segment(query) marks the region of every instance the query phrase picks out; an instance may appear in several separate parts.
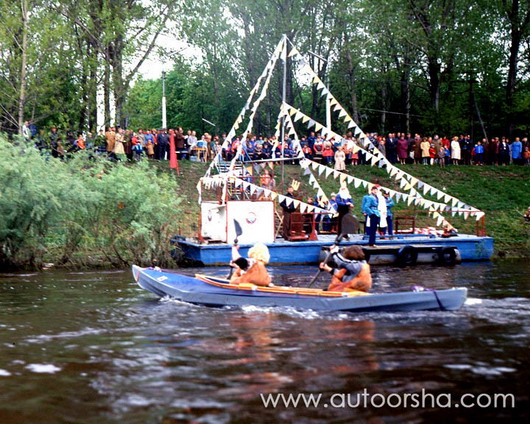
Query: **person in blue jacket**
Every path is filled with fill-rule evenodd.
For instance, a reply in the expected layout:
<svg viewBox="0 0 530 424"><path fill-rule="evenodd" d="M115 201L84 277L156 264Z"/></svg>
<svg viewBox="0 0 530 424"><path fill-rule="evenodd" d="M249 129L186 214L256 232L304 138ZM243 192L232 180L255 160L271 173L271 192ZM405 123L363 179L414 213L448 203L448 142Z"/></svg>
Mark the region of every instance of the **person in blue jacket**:
<svg viewBox="0 0 530 424"><path fill-rule="evenodd" d="M377 196L378 192L378 186L372 186L370 194L364 196L362 202L362 212L365 217L366 221L366 231L369 236L369 246L375 247L376 232L378 227L380 214L378 208L378 200Z"/></svg>
<svg viewBox="0 0 530 424"><path fill-rule="evenodd" d="M517 137L511 146L511 152L512 160L513 164L520 165L522 165L522 144L519 138L520 137Z"/></svg>
<svg viewBox="0 0 530 424"><path fill-rule="evenodd" d="M393 234L393 218L392 207L394 207L394 202L392 198L390 198L389 192L382 190L381 191L382 194L385 199L387 208L387 226L385 230L388 230L388 233L392 238Z"/></svg>

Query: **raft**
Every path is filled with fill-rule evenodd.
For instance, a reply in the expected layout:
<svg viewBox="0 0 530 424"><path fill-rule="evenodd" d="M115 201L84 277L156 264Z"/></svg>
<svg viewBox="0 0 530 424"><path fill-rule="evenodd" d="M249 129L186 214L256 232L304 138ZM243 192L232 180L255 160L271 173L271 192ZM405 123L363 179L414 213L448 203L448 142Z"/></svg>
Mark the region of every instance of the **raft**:
<svg viewBox="0 0 530 424"><path fill-rule="evenodd" d="M140 287L160 297L168 297L193 304L215 307L242 307L246 306L267 307L286 307L301 310L309 310L329 312L393 312L431 310L458 310L467 298L467 288L457 288L437 290L418 288L408 291L389 293L335 292L318 289L277 286L273 287L261 287L253 285L235 285L224 279L198 274L190 276L157 268L142 268L133 264L132 271L134 278Z"/></svg>

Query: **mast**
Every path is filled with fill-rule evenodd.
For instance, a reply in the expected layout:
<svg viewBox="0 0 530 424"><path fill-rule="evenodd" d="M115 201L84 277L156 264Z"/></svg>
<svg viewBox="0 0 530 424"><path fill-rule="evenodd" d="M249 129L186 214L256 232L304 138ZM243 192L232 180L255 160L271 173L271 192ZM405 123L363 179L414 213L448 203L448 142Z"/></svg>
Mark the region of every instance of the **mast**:
<svg viewBox="0 0 530 424"><path fill-rule="evenodd" d="M286 96L287 74L287 36L285 33L283 36L284 47L283 45L283 73L282 94L282 106L286 101ZM283 145L285 134L285 116L282 116L281 125L280 142L281 147L282 159L284 158L284 143ZM283 159L281 164L282 170L282 175L281 182L283 187L284 183L284 162Z"/></svg>

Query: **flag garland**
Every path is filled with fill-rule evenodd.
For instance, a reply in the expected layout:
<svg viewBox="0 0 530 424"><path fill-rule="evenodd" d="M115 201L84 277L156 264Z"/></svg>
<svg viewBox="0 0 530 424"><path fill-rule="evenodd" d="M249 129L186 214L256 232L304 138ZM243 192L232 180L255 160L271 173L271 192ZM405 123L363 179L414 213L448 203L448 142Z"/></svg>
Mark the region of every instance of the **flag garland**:
<svg viewBox="0 0 530 424"><path fill-rule="evenodd" d="M357 149L365 153L366 160L370 162L373 167L382 161L387 167L386 169L390 176L399 182L400 187L414 195L413 197L423 198L419 192L412 187L421 183L424 190L424 195L429 189L432 193L441 193L441 197L437 197L439 201L442 196L446 204L451 200L452 206L458 206L465 209L473 216L477 216L481 211L466 204L458 199L443 192L425 183L394 166L382 155L378 149L374 148L377 153L373 153L357 145ZM307 116L297 109L285 103L285 109L287 109L289 115L301 116ZM327 127L326 139L333 138L342 140L343 137ZM460 214L467 218L467 214L463 212L457 212ZM319 176L323 172L319 170ZM407 175L409 179L405 178Z"/></svg>
<svg viewBox="0 0 530 424"><path fill-rule="evenodd" d="M270 77L275 66L276 62L284 48L287 48L285 41L283 38L277 45L263 72L257 80L255 85L251 91L246 102L222 144L220 151L221 151L227 148L228 144L232 142L232 138L236 135L236 131L242 122L246 114L246 111L250 109L250 105L254 96L258 91L263 80L268 76L266 84L268 89L268 83L270 83ZM210 176L212 168L216 166L221 156L220 152L215 155L204 176ZM264 95L262 90L262 93L256 102L254 102L250 123L252 121L256 111L261 101L265 98L266 90Z"/></svg>
<svg viewBox="0 0 530 424"><path fill-rule="evenodd" d="M449 223L439 212L450 211L452 216L459 215L466 219L470 216L475 216L477 221L483 217L485 213L395 167L372 142L333 95L292 43L285 36L278 44L263 72L258 79L247 100L221 147L221 151L228 146L245 117L247 109L251 111L247 127L244 132L236 154L230 164L229 172L210 178L211 170L221 158L221 153L216 154L205 175L196 186L201 200L201 186L209 188L223 184L223 199L225 198L228 178L234 180L237 188L242 186L253 194L257 192L299 208L301 212L318 210L322 213L330 212L323 209L279 194L246 181L233 175L234 166L241 154L248 135L252 130L254 118L261 101L265 98L277 60L281 58L285 61L289 57L299 58L305 70L312 76L311 80L321 92L319 96L326 96L326 101L353 132L359 144L354 144L353 152L362 151L368 163L384 167L389 176L397 181L405 193L385 188L398 201L405 201L409 205L414 204L428 209L430 215L437 220L437 225ZM305 159L293 123L299 121L320 132L325 139L333 138L343 140L342 136L293 107L284 102L281 106L275 133L279 134L282 120L288 135L293 136L295 148L298 152L297 159L301 159L300 166L306 170L303 175L309 175L309 183L318 190L319 196L325 194L312 172L312 169L327 178L331 175L342 183L352 184L357 188L362 185L370 190L373 184L309 160ZM427 200L421 194L436 197L439 202ZM251 102L263 83L260 94L251 106ZM287 40L293 46L288 53Z"/></svg>

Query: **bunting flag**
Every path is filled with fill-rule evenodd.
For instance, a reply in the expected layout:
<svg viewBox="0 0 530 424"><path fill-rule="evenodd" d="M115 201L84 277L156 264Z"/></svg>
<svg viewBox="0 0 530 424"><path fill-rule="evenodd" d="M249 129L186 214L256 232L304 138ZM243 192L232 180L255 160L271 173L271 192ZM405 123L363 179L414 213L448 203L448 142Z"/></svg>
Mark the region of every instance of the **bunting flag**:
<svg viewBox="0 0 530 424"><path fill-rule="evenodd" d="M253 127L255 113L261 102L266 96L275 65L281 54L285 61L287 56L287 44L284 38L278 45L270 61L271 66L266 73L265 81L261 90L261 93L254 103L247 127L243 133L241 140L236 153L231 161L229 169L233 170L237 161L242 154L243 146L245 145L247 137L251 132Z"/></svg>
<svg viewBox="0 0 530 424"><path fill-rule="evenodd" d="M325 91L327 95L331 105L334 105L333 111L339 111L339 118L343 119L348 125L348 128L355 128L355 135L358 139L360 137L365 139L366 146L370 147L373 151L382 155L380 151L373 144L367 136L354 121L352 117L348 113L345 108L342 107L336 98L332 95L312 68L310 67L304 68L312 77L312 83L317 85L317 89ZM413 177L405 172L401 178L405 178L409 180ZM385 160L385 165L387 165L387 170L394 167L391 163ZM468 205L465 206L479 213L479 210ZM297 50L297 55L300 60L304 59ZM411 185L412 188L415 185Z"/></svg>
<svg viewBox="0 0 530 424"><path fill-rule="evenodd" d="M236 136L236 131L242 122L255 94L257 93L263 80L265 80L264 86L265 90L262 90L259 100L253 104L253 111L257 110L258 105L265 97L275 65L283 50L287 48L286 40L282 38L276 47L273 54L263 72L250 92L248 98L221 146L221 151L225 150L232 141L232 138ZM210 176L213 168L216 167L221 157L221 153L215 155L204 176ZM253 122L251 118L249 126L249 133L252 128ZM246 139L247 131L243 137L241 147ZM230 168L233 168L232 163Z"/></svg>
<svg viewBox="0 0 530 424"><path fill-rule="evenodd" d="M370 143L366 142L366 143L372 151L372 153L364 148L356 145L357 149L365 153L365 156L372 166L374 166L381 162L385 164L387 173L396 180L405 191L410 191L415 185L419 184L420 180L392 165L377 148ZM326 129L329 138L333 137L337 140L343 140L343 137L337 133L308 117L307 117L310 124L315 125L315 129L321 127ZM284 108L288 109L290 114L300 118L300 119L307 116L297 109L288 104L284 104ZM431 193L441 193L439 200L443 197L446 204L452 199L459 200L442 192L430 185ZM479 210L464 204L467 208L479 213ZM422 197L418 192L415 197ZM369 140L366 136L365 141ZM311 128L309 124L307 128Z"/></svg>
<svg viewBox="0 0 530 424"><path fill-rule="evenodd" d="M292 43L285 36L277 45L263 72L257 81L222 145L221 150L226 149L245 120L246 111L250 111L249 120L243 133L236 153L230 164L228 172L220 174L220 178L211 178L211 172L221 159L221 153L215 155L206 173L197 186L201 199L201 187L216 187L223 183L223 200L225 197L228 178L252 193L264 193L271 197L286 197L247 182L243 183L233 173L236 161L240 158L248 136L252 131L255 115L262 101L266 97L273 71L279 59L286 61L291 57L299 60L303 71L308 73L312 82L320 92L320 96L326 96L326 102L333 111L338 112L338 117L350 128L358 141L353 145L353 153L361 151L370 165L384 168L389 176L396 181L404 192L386 189L395 200L417 205L427 209L432 217L437 220L437 225L447 222L440 213L444 211L450 212L452 216L463 216L466 220L470 215L479 220L486 214L481 211L444 192L424 182L391 164L353 119L347 111L331 93L327 87ZM282 124L286 134L293 138L293 147L296 151L305 175L309 175L309 183L321 197L325 195L312 171L327 178L331 175L342 183L352 184L357 188L361 185L368 188L373 184L314 162L305 160L294 123L301 121L308 129L313 128L325 138L343 142L343 137L335 132L331 128L313 119L299 110L283 102L280 108L280 112L276 126L276 137L274 149L277 145ZM305 211L312 211L314 206L297 201L291 203ZM435 201L424 199L427 194L439 200ZM287 42L291 45L289 52Z"/></svg>
<svg viewBox="0 0 530 424"><path fill-rule="evenodd" d="M304 159L304 167L307 169L313 168L313 170L317 171L319 176L323 175L327 178L332 174L334 179L338 179L342 181L346 181L350 184L354 184L355 189L362 185L370 190L373 184L369 182L333 169L329 167L307 159ZM445 204L436 202L428 201L418 195L414 196L406 193L401 193L386 187L380 187L391 194L390 195L398 201L403 200L409 205L414 203L427 209L431 207L441 208L442 210L446 208ZM310 184L314 184L312 179L310 177ZM408 184L405 180L403 184Z"/></svg>

